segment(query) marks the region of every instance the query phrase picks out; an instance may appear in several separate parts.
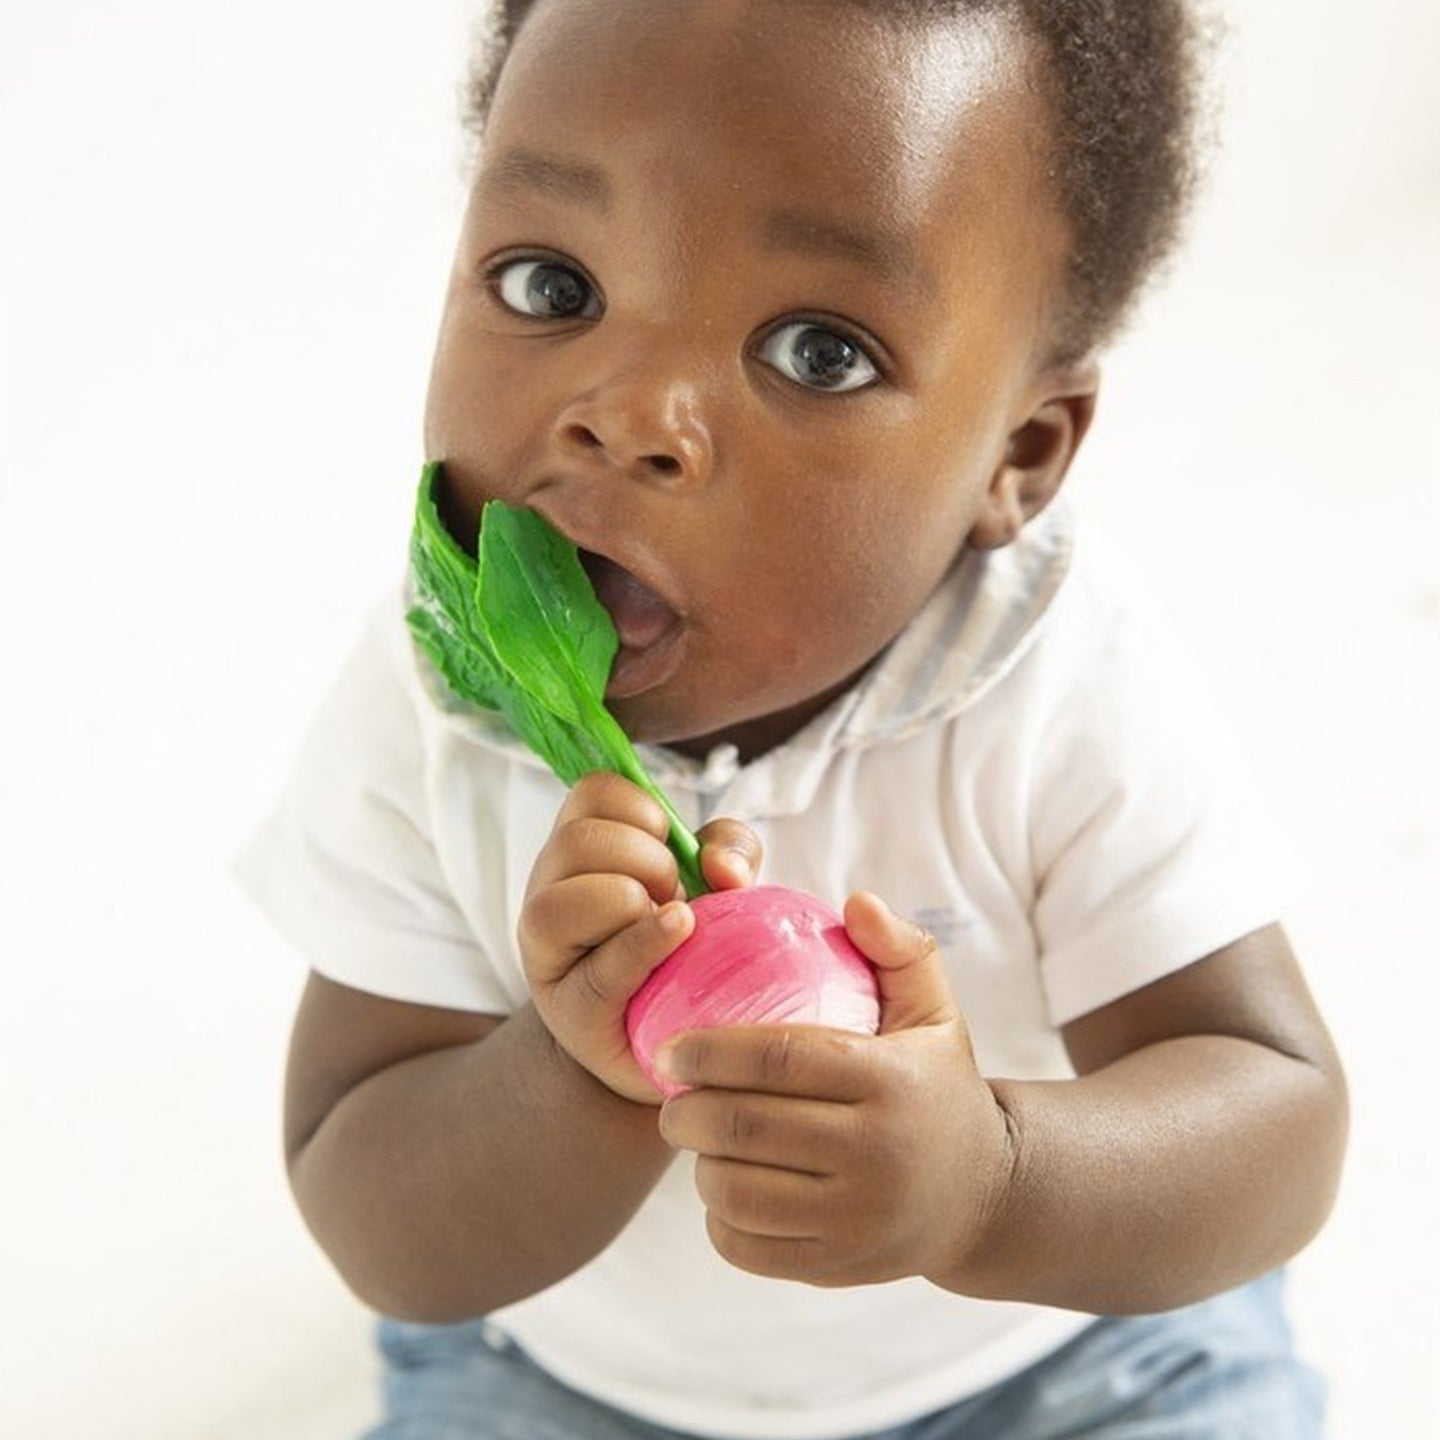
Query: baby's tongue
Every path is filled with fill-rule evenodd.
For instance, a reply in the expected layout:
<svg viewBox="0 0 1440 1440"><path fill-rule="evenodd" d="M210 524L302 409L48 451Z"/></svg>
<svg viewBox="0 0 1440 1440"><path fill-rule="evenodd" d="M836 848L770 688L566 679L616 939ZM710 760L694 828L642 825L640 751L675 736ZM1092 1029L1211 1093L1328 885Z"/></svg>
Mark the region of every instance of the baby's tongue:
<svg viewBox="0 0 1440 1440"><path fill-rule="evenodd" d="M602 556L585 551L582 561L598 598L609 613L623 647L634 650L644 649L656 642L677 620L676 614L661 597L628 571Z"/></svg>

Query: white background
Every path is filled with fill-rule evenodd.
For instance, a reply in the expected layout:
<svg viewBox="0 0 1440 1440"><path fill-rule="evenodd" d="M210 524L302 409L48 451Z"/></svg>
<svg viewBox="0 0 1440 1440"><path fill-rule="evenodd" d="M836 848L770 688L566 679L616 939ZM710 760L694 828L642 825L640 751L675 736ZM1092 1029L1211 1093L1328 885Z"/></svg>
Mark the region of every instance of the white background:
<svg viewBox="0 0 1440 1440"><path fill-rule="evenodd" d="M368 605L402 565L425 373L461 197L455 95L469 23L467 4L6 1L3 18L4 413L0 508L0 907L3 1181L0 1191L0 1430L15 1440L315 1440L352 1434L371 1410L366 1321L319 1258L289 1206L278 1156L278 1098L285 1033L301 967L230 888L226 863L276 792L300 730ZM1440 876L1440 454L1440 10L1427 0L1256 2L1234 22L1225 71L1228 106L1216 180L1181 268L1110 362L1101 420L1072 483L1133 546L1202 656L1316 878L1290 924L1351 1068L1356 1121L1346 1186L1332 1225L1294 1267L1297 1328L1332 1381L1337 1437L1436 1434L1437 1274L1434 1088Z"/></svg>

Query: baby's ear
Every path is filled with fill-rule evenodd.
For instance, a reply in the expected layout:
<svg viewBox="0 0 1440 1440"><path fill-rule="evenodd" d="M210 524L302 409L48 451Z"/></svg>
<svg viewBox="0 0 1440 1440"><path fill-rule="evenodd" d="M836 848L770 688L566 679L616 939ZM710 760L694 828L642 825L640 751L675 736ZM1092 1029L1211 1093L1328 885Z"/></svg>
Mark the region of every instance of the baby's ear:
<svg viewBox="0 0 1440 1440"><path fill-rule="evenodd" d="M1032 402L1020 423L1009 434L1004 452L968 539L977 548L1000 548L1015 540L1025 524L1044 509L1056 495L1094 415L1100 376L1098 361L1089 357L1044 371L1029 392Z"/></svg>

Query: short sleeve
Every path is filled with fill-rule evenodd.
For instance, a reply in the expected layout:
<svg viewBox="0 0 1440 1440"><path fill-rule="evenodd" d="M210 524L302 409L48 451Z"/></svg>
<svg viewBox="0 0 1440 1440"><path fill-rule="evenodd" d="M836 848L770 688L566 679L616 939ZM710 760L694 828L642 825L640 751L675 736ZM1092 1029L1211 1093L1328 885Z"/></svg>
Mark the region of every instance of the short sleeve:
<svg viewBox="0 0 1440 1440"><path fill-rule="evenodd" d="M394 999L502 1014L513 1007L449 888L437 853L427 792L425 747L408 640L397 600L378 610L311 725L280 803L237 858L233 873L244 891L317 972L343 984Z"/></svg>
<svg viewBox="0 0 1440 1440"><path fill-rule="evenodd" d="M1194 662L1118 556L1101 550L1118 583L1099 589L1083 575L1058 626L1070 630L1068 683L1051 698L1042 762L1036 771L1031 838L1037 885L1034 918L1049 1019L1058 1026L1172 973L1281 918L1303 884L1302 868L1267 808Z"/></svg>

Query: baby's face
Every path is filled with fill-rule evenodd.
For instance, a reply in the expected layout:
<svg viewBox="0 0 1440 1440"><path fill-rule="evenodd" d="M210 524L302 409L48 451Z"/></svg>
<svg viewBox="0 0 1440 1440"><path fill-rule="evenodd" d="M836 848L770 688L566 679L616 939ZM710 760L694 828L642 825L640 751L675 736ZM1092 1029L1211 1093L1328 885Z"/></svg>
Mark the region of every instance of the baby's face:
<svg viewBox="0 0 1440 1440"><path fill-rule="evenodd" d="M846 5L718 0L546 0L522 29L497 90L445 309L426 414L426 455L445 462L451 523L469 539L485 499L534 507L580 546L622 638L608 699L631 736L696 750L730 739L748 756L782 741L857 676L914 615L976 530L988 492L1044 390L1044 351L1065 261L1065 235L1040 174L1045 135L1017 39L997 22L937 23L906 33Z"/></svg>

